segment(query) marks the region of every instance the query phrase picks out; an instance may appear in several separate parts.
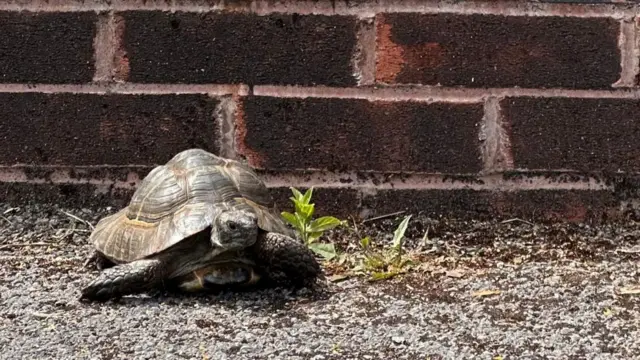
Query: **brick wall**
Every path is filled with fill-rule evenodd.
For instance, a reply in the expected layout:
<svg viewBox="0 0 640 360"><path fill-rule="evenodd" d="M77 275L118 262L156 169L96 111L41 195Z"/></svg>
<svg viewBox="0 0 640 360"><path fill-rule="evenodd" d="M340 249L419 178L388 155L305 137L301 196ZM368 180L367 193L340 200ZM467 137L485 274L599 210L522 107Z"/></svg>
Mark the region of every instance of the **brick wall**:
<svg viewBox="0 0 640 360"><path fill-rule="evenodd" d="M0 201L15 203L27 201L53 201L82 206L123 205L142 176L180 151L195 146L229 157L245 159L262 174L281 204L286 204L290 185L302 188L315 185L320 212L368 217L400 210L478 218L487 217L613 221L634 212L640 168L639 5L633 1L491 1L373 0L255 1L4 0L0 6Z"/></svg>

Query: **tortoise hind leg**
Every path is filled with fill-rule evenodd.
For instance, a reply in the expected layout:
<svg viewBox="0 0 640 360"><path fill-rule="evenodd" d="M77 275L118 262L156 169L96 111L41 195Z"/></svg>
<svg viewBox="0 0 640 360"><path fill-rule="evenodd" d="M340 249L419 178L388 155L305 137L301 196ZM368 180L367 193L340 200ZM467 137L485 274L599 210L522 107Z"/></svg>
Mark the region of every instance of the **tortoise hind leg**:
<svg viewBox="0 0 640 360"><path fill-rule="evenodd" d="M162 282L163 270L163 263L155 259L145 259L114 266L103 271L88 285L82 289L81 299L92 301L104 301L109 299L143 292Z"/></svg>
<svg viewBox="0 0 640 360"><path fill-rule="evenodd" d="M316 279L323 277L322 270L314 254L308 247L292 238L282 234L270 232L260 232L258 240L252 248L253 254L260 269L266 276L268 280L272 281L278 285L292 285L296 287L312 286Z"/></svg>

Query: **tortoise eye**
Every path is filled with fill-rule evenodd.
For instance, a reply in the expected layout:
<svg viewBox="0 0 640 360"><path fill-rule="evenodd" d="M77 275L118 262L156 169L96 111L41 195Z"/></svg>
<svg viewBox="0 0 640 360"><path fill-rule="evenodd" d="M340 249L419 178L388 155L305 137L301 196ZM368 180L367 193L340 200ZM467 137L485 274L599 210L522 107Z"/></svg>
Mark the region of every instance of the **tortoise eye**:
<svg viewBox="0 0 640 360"><path fill-rule="evenodd" d="M231 230L235 230L237 229L237 225L234 221L228 223L228 228Z"/></svg>

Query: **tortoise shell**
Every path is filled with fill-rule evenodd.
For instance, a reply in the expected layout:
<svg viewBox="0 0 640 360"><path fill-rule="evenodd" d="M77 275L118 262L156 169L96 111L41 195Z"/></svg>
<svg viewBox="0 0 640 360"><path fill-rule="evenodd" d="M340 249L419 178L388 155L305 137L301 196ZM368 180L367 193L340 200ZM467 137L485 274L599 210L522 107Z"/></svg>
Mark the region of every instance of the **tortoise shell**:
<svg viewBox="0 0 640 360"><path fill-rule="evenodd" d="M285 225L266 186L252 169L237 161L226 159L200 149L190 149L177 154L165 164L154 168L142 181L134 193L128 206L115 213L100 220L89 238L98 251L117 263L129 262L164 251L184 239L209 227L221 212L233 209L246 209L254 212L258 217L258 226L263 230L293 236L292 230Z"/></svg>

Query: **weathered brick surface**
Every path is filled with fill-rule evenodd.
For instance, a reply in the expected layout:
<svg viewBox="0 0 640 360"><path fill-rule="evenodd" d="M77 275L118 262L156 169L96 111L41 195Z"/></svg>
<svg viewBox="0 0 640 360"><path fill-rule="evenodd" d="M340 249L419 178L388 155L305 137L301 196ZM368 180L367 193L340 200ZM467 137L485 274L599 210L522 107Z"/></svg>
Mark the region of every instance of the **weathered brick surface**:
<svg viewBox="0 0 640 360"><path fill-rule="evenodd" d="M254 96L244 98L238 118L239 137L238 142L239 152L247 157L252 165L272 169L321 168L335 170L419 171L426 172L476 173L482 168L479 149L478 125L483 115L482 104L427 103L421 102L374 102L356 99L289 98L261 97Z"/></svg>
<svg viewBox="0 0 640 360"><path fill-rule="evenodd" d="M0 83L17 83L21 82L38 83L81 83L91 81L94 72L93 57L93 41L95 34L95 23L98 15L89 12L59 13L0 12Z"/></svg>
<svg viewBox="0 0 640 360"><path fill-rule="evenodd" d="M564 169L588 171L640 171L640 123L638 119L640 100L624 99L532 98L507 98L501 102L503 116L510 127L511 143L515 168L529 169Z"/></svg>
<svg viewBox="0 0 640 360"><path fill-rule="evenodd" d="M53 184L49 183L41 184L0 182L0 203L5 203L15 206L21 206L27 204L54 204L65 207L89 208L98 209L107 206L112 206L119 209L127 205L130 199L133 194L133 190L118 189L113 188L109 189L101 189L94 185L90 184Z"/></svg>
<svg viewBox="0 0 640 360"><path fill-rule="evenodd" d="M278 14L265 16L243 13L212 13L206 14L188 13L136 12L121 13L126 22L124 43L129 57L130 73L129 80L134 82L173 83L229 83L318 85L347 86L356 84L351 59L355 48L357 27L355 17L307 15L303 16Z"/></svg>
<svg viewBox="0 0 640 360"><path fill-rule="evenodd" d="M373 210L371 216L381 215L403 210L409 213L418 213L433 217L444 216L472 219L515 218L547 221L598 222L604 220L613 220L621 215L619 211L618 203L613 193L608 191L572 190L532 190L508 192L465 190L383 190L374 195L363 197L362 206Z"/></svg>
<svg viewBox="0 0 640 360"><path fill-rule="evenodd" d="M486 217L491 213L490 192L462 189L464 190L379 190L374 194L363 197L362 204L363 208L369 209L371 217L383 215L399 211L406 211L410 213L420 213L429 216L444 216L453 215L464 218L481 218Z"/></svg>
<svg viewBox="0 0 640 360"><path fill-rule="evenodd" d="M449 86L462 85L472 87L528 87L605 88L616 82L620 75L620 52L618 48L619 24L616 20L607 18L535 17L510 17L493 15L409 14L379 14L377 30L378 38L376 80L387 83L413 83Z"/></svg>
<svg viewBox="0 0 640 360"><path fill-rule="evenodd" d="M598 221L640 216L640 146L639 101L634 89L611 89L638 84L636 42L639 20L631 21L633 10L622 0L536 0L540 6L514 1L477 1L445 4L439 8L413 1L372 2L361 0L338 3L322 0L291 6L271 1L191 1L114 4L113 13L82 12L82 7L95 9L97 2L38 1L38 12L0 11L0 173L0 203L50 202L79 207L124 206L129 200L135 180L184 149L195 147L244 158L267 177L276 203L284 210L291 210L289 184L305 190L300 184L316 184L317 215L368 217L399 211L470 219L515 218L552 221ZM230 84L244 84L224 102L198 92L227 93ZM408 172L443 173L444 179L433 177L408 176ZM504 159L506 173L478 177L481 171L498 171ZM365 84L392 87L386 90L354 89ZM200 12L207 4L226 10ZM359 189L359 181L367 181L371 188ZM448 182L463 181L473 189ZM48 84L33 89L28 83ZM163 11L175 6L185 11Z"/></svg>
<svg viewBox="0 0 640 360"><path fill-rule="evenodd" d="M29 164L94 165L108 164L116 165L164 163L178 152L194 146L218 153L218 128L213 114L218 101L205 95L107 95L79 94L1 93L0 98L0 133L2 137L0 144L0 165Z"/></svg>
<svg viewBox="0 0 640 360"><path fill-rule="evenodd" d="M365 211L368 217L383 215L402 210L408 213L425 215L431 217L449 217L461 219L485 220L494 219L510 219L515 218L545 222L565 221L576 222L592 222L617 221L633 214L624 214L612 192L598 191L540 190L509 192L500 192L465 190L386 190L360 198L355 190L323 188L318 187L315 196L318 209L317 216L332 215L346 220L352 216L357 219ZM126 206L134 190L110 188L106 190L90 184L81 185L9 183L0 183L0 202L18 206L27 203L54 203L62 206L96 208L111 206L118 208ZM289 188L270 188L281 210L291 211Z"/></svg>

